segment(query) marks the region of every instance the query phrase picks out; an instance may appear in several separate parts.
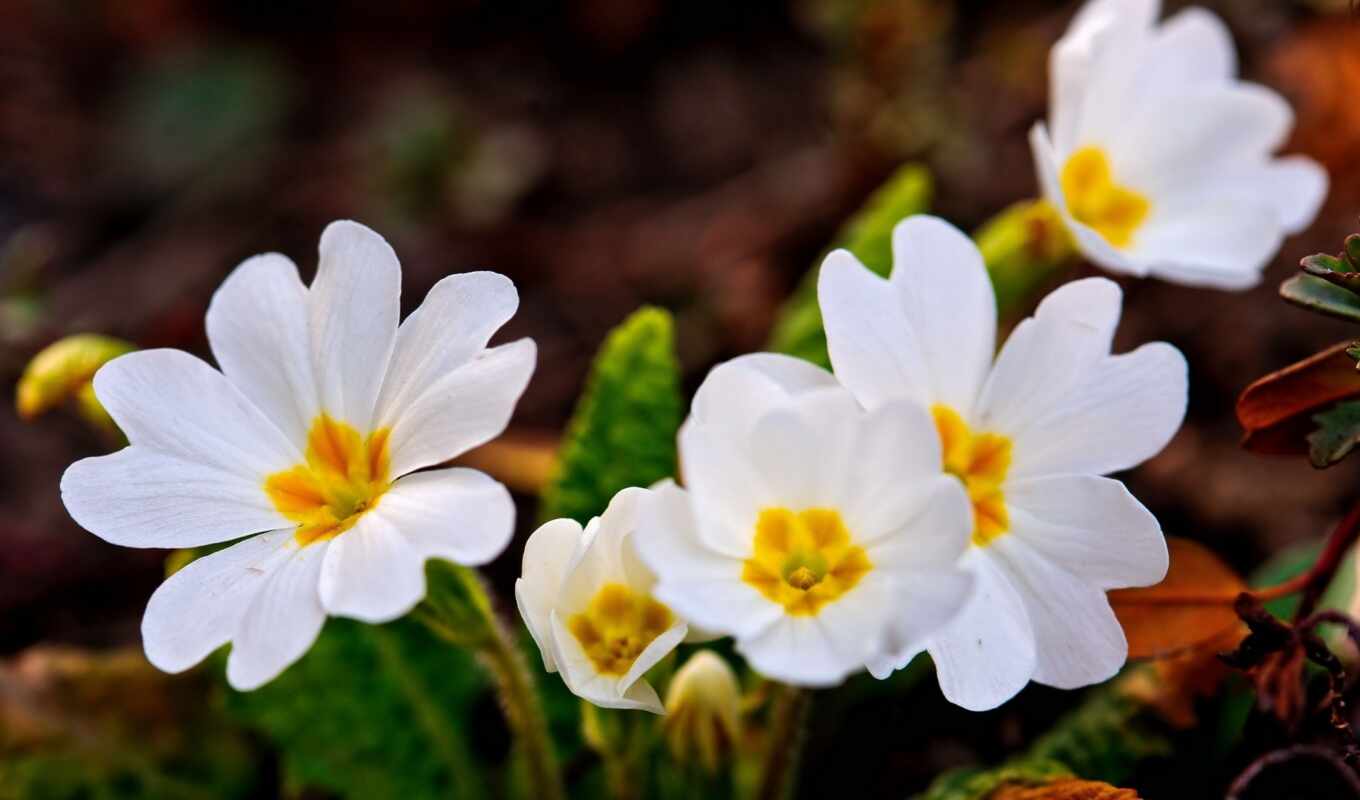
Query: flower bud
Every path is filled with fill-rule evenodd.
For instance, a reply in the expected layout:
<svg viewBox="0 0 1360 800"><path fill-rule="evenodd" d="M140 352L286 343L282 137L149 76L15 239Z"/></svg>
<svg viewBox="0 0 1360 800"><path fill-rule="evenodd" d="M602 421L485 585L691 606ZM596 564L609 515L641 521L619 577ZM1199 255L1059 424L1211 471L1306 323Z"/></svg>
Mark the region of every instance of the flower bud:
<svg viewBox="0 0 1360 800"><path fill-rule="evenodd" d="M703 650L694 654L675 675L668 690L666 701L665 734L670 751L677 762L683 764L695 761L711 774L730 756L740 734L739 719L740 691L736 677L730 666L712 651Z"/></svg>
<svg viewBox="0 0 1360 800"><path fill-rule="evenodd" d="M39 352L28 364L17 386L16 405L19 415L28 422L69 401L74 401L77 413L88 422L104 430L117 430L114 424L95 397L91 382L96 371L109 361L135 349L131 344L115 338L96 334L78 334L61 339Z"/></svg>

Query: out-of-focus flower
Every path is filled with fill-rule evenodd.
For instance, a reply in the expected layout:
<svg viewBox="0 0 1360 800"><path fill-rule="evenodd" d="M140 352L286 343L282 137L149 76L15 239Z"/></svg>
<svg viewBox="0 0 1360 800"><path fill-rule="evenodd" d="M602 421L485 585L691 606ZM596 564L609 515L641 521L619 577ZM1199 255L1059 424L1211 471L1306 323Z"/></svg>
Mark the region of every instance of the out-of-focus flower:
<svg viewBox="0 0 1360 800"><path fill-rule="evenodd" d="M1019 691L1030 679L1065 689L1109 679L1126 660L1127 643L1104 593L1107 589L1155 584L1167 572L1168 551L1157 520L1118 481L1100 476L1135 466L1160 451L1181 424L1187 401L1187 366L1180 352L1166 343L1147 344L1128 354L1109 354L1122 300L1118 286L1103 277L1076 281L1059 288L1041 303L1034 317L1020 322L993 363L996 323L995 299L981 256L969 238L942 220L921 215L901 222L893 233L894 266L890 279L879 278L844 250L831 253L822 268L818 293L836 375L868 409L881 409L908 400L931 409L938 432L943 469L967 489L973 508L972 544L962 561L977 577L978 590L963 612L928 644L945 696L970 710L995 707ZM907 647L870 667L880 675L904 665L917 651ZM893 474L901 493L915 493L918 478Z"/></svg>
<svg viewBox="0 0 1360 800"><path fill-rule="evenodd" d="M30 421L69 401L74 401L77 412L90 423L102 429L115 430L113 423L93 395L92 377L105 363L135 349L130 343L112 337L95 334L78 334L61 339L40 351L28 364L16 388L16 408L21 418Z"/></svg>
<svg viewBox="0 0 1360 800"><path fill-rule="evenodd" d="M967 544L970 506L960 485L940 472L941 448L928 412L911 402L889 403L867 413L827 371L792 357L758 353L717 366L702 383L678 440L685 490L667 482L653 492L637 537L638 552L659 576L655 595L695 626L736 637L736 647L759 672L787 683L809 686L834 685L882 654L918 645L959 611L972 585L955 563Z"/></svg>
<svg viewBox="0 0 1360 800"><path fill-rule="evenodd" d="M258 256L241 264L216 292L206 317L208 337L221 371L181 351L148 349L110 361L94 377L94 391L132 444L115 454L78 461L62 477L62 498L75 521L107 541L125 546L187 548L251 537L193 562L170 577L151 597L141 629L150 662L169 672L184 670L231 641L226 675L235 688L252 689L275 677L310 648L328 613L377 623L403 616L425 595L424 559L437 556L471 566L498 556L513 532L514 506L505 488L482 473L458 468L422 472L500 434L533 370L536 349L529 339L487 349L488 338L514 313L519 300L510 280L488 271L451 276L434 287L423 305L398 327L401 268L391 247L374 232L353 222L336 222L322 233L318 273L310 288L301 283L294 263L278 253Z"/></svg>
<svg viewBox="0 0 1360 800"><path fill-rule="evenodd" d="M1039 122L1030 135L1043 195L1058 208L1084 255L1110 271L1216 288L1241 289L1254 285L1286 235L1304 229L1315 216L1328 188L1326 171L1302 156L1273 157L1293 126L1293 112L1283 98L1268 88L1238 80L1235 50L1227 28L1218 17L1201 8L1189 8L1158 24L1159 0L1089 0L1050 56L1050 114L1047 127Z"/></svg>
<svg viewBox="0 0 1360 800"><path fill-rule="evenodd" d="M727 662L710 650L700 650L694 654L674 676L667 693L666 704L665 735L671 754L678 763L685 764L695 761L710 773L716 772L720 765L729 758L740 736L739 709L741 698L736 676Z"/></svg>
<svg viewBox="0 0 1360 800"><path fill-rule="evenodd" d="M632 538L638 525L639 505L646 500L647 490L630 487L617 494L601 517L594 518L585 529L572 519L551 520L534 532L526 544L521 575L515 586L518 608L540 650L547 671L560 672L571 691L599 707L663 711L661 699L643 676L689 634L687 623L652 596L656 577L634 554Z"/></svg>

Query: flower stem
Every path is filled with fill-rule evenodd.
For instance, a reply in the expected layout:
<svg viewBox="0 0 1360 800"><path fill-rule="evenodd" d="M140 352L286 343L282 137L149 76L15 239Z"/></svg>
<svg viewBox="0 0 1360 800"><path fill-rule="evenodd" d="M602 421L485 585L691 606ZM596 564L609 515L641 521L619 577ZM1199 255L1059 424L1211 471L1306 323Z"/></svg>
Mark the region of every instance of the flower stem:
<svg viewBox="0 0 1360 800"><path fill-rule="evenodd" d="M786 800L792 796L792 791L797 778L802 749L805 741L807 720L812 696L805 690L785 685L777 687L772 704L769 736L761 780L756 797L760 800Z"/></svg>
<svg viewBox="0 0 1360 800"><path fill-rule="evenodd" d="M520 651L513 631L496 612L484 580L476 571L448 564L457 580L441 582L440 588L450 591L432 591L414 614L440 637L457 645L473 647L483 665L494 678L503 711L525 765L531 794L537 800L565 800L565 791L546 717L534 680Z"/></svg>

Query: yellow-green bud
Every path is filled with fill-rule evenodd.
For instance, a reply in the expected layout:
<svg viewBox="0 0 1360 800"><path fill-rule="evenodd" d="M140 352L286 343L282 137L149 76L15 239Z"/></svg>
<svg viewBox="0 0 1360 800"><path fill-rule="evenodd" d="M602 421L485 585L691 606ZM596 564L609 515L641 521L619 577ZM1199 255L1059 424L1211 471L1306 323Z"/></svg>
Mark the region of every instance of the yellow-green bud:
<svg viewBox="0 0 1360 800"><path fill-rule="evenodd" d="M94 373L107 362L135 349L131 344L115 338L96 334L80 334L63 338L43 349L28 364L16 388L16 407L21 418L30 421L55 408L73 400L78 414L89 423L104 430L117 430L115 425L95 397L91 383Z"/></svg>
<svg viewBox="0 0 1360 800"><path fill-rule="evenodd" d="M681 764L696 762L712 774L731 754L740 735L739 710L741 699L737 678L729 665L711 650L701 650L693 655L674 676L666 697L665 737L674 759Z"/></svg>

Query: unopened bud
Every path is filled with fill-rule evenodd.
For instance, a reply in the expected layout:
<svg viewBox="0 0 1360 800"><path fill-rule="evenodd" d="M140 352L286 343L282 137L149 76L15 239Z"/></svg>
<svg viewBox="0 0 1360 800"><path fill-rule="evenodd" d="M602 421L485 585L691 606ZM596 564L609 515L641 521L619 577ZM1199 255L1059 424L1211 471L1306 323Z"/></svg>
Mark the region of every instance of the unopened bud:
<svg viewBox="0 0 1360 800"><path fill-rule="evenodd" d="M132 345L116 338L95 334L78 334L61 339L39 352L28 364L17 386L16 405L19 416L30 421L67 402L74 402L77 413L88 422L106 430L117 429L95 397L91 382L96 371L107 362L134 349Z"/></svg>
<svg viewBox="0 0 1360 800"><path fill-rule="evenodd" d="M740 691L736 677L730 666L719 656L708 650L701 650L693 655L675 675L668 690L666 701L665 734L670 751L677 762L683 764L695 761L710 773L716 772L719 766L731 755L740 734L739 717Z"/></svg>

